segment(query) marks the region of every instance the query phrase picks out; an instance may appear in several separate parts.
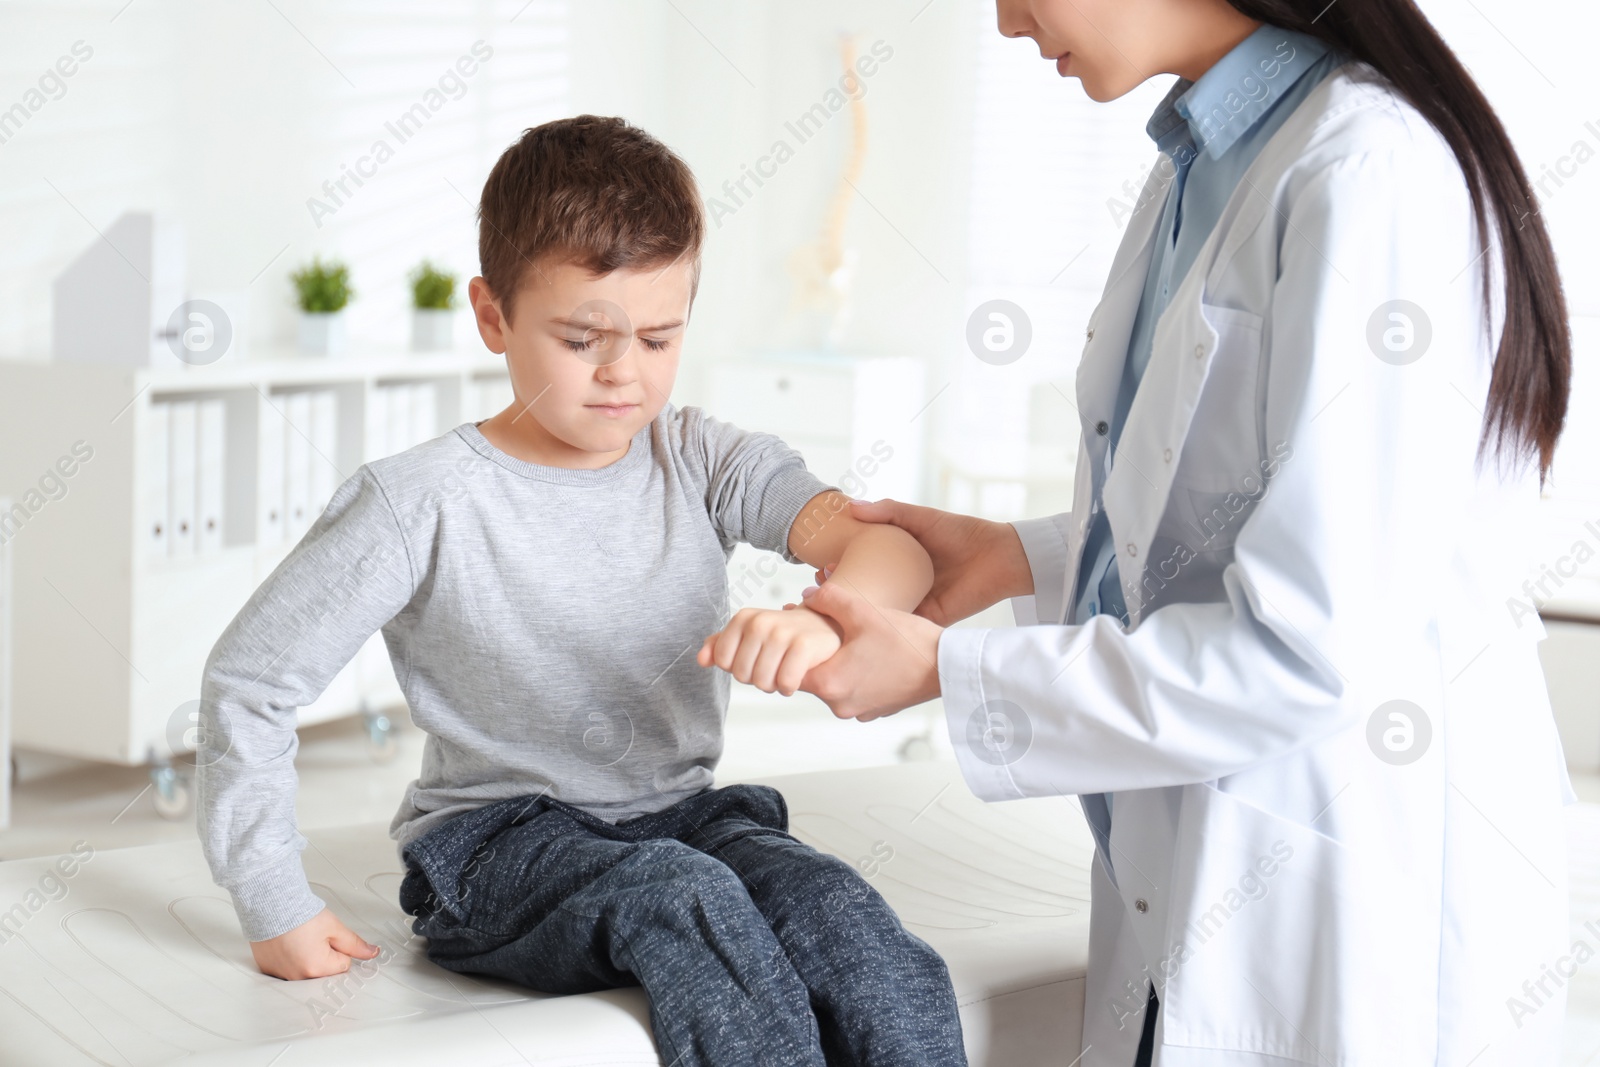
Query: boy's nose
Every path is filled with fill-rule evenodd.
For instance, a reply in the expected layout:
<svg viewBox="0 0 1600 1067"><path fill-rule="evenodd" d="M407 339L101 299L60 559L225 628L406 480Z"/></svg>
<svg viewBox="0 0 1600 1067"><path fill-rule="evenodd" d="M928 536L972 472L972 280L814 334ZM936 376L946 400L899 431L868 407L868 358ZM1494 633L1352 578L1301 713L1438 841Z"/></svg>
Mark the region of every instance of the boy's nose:
<svg viewBox="0 0 1600 1067"><path fill-rule="evenodd" d="M600 357L609 361L598 364L596 370L596 380L609 384L626 384L638 379L638 371L631 334L611 338L608 346L609 350Z"/></svg>

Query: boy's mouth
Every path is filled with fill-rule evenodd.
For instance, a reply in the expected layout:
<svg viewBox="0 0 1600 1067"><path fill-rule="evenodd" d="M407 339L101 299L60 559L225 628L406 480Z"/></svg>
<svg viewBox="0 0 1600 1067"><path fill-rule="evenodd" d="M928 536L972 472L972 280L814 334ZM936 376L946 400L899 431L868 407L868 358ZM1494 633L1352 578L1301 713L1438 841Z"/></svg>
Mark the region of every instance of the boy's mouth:
<svg viewBox="0 0 1600 1067"><path fill-rule="evenodd" d="M617 418L628 415L638 410L639 404L627 404L611 405L597 404L595 405L586 405L586 407L608 417Z"/></svg>

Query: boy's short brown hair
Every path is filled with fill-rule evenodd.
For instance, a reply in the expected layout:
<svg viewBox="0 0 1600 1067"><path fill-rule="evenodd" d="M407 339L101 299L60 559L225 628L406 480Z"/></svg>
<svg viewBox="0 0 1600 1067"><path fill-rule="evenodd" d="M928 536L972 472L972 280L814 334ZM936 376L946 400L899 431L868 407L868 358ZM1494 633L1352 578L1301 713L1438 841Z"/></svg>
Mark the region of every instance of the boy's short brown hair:
<svg viewBox="0 0 1600 1067"><path fill-rule="evenodd" d="M597 273L666 266L685 257L691 261L691 303L698 286L705 222L696 184L690 168L658 139L620 118L584 114L528 128L495 164L484 186L478 211L480 271L509 323L514 299L527 271L549 262L571 262Z"/></svg>

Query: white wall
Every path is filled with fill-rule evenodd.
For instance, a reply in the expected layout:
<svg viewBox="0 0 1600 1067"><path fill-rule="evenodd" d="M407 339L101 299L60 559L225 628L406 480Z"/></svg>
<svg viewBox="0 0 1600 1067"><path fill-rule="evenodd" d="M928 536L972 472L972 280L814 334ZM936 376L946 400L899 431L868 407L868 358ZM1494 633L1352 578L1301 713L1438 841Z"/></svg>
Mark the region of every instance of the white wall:
<svg viewBox="0 0 1600 1067"><path fill-rule="evenodd" d="M842 110L803 143L784 125L820 101L839 79L838 34L852 33L865 53L878 42L893 55L864 81L868 144L865 165L847 216L845 243L859 255L848 320L837 342L840 352L940 357L960 330L966 235L963 218L969 154L972 1L962 0L923 6L882 0L736 6L715 0L677 0L673 5L596 0L574 10L572 86L572 110L619 114L647 127L685 157L698 176L704 194L734 209L710 223L705 266L679 393L692 402L700 393L697 361L806 347L817 339L790 309L793 281L788 262L797 247L816 239L822 229L853 138L852 115ZM722 189L763 160L782 139L794 152L760 187L747 180L737 202Z"/></svg>
<svg viewBox="0 0 1600 1067"><path fill-rule="evenodd" d="M350 310L354 335L398 343L405 337L404 273L423 255L436 255L469 276L476 266L472 205L495 155L525 126L574 111L621 114L653 131L686 156L710 197L790 134L784 126L836 83L840 31L894 50L867 83L868 152L844 232L858 258L850 315L838 341L843 352L917 355L930 361L929 392L955 382L921 420L943 451L961 452L989 434L1010 450L1019 431L1018 384L1072 375L1101 269L1120 235L1102 207L1150 152L1142 120L1160 85L1105 108L1086 101L1076 83L1057 79L1028 41L1000 41L986 0L821 0L803 5L702 0L479 0L400 9L279 0L274 4L95 2L0 5L0 110L24 100L42 72L81 40L94 54L0 149L0 358L44 358L49 352L49 280L124 209L156 207L184 216L193 292L248 292L247 338L256 345L290 340L294 323L287 272L319 251L351 260L359 296ZM1556 239L1575 314L1600 317L1600 260L1590 220L1600 187L1600 162L1563 163L1581 141L1600 153L1600 108L1585 76L1593 16L1561 0L1427 1L1425 5L1499 107L1536 180L1560 165L1573 172L1541 204ZM737 211L713 224L679 400L698 401L708 359L804 346L815 339L788 311L793 282L788 258L821 231L852 134L849 111L838 114ZM491 42L496 58L376 178L319 228L306 203L478 38ZM1014 367L978 366L962 338L968 312L997 286L1023 292L1035 314L1035 351ZM1593 395L1586 358L1557 484L1600 503ZM1097 160L1073 185L1026 180L1068 149ZM969 200L974 173L1016 172L1018 195L1009 203ZM1041 276L1087 245L1089 252L1059 280ZM1581 322L1587 358L1596 330Z"/></svg>
<svg viewBox="0 0 1600 1067"><path fill-rule="evenodd" d="M90 53L56 99L48 99L0 147L0 358L48 358L50 280L123 211L149 209L177 214L185 226L190 294L247 293L249 340L257 346L292 339L294 312L288 273L318 253L348 260L358 294L350 309L352 334L395 344L405 340L406 273L426 254L443 260L469 277L477 267L472 213L483 180L502 147L523 128L565 112L566 20L560 0L482 0L400 9L281 0L275 4L114 3L13 3L0 7L0 110L25 100L43 72L80 42ZM383 126L414 105L478 39L494 52L404 144ZM380 138L390 142L395 155L335 205L320 187L356 164ZM314 197L336 208L332 216L314 214L307 204Z"/></svg>

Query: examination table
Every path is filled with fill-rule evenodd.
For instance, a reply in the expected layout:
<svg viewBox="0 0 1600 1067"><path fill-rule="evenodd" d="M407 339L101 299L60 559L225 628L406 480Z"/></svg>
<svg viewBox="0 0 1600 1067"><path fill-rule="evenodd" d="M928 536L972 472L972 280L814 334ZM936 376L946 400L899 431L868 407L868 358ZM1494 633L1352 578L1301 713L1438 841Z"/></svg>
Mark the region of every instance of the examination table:
<svg viewBox="0 0 1600 1067"><path fill-rule="evenodd" d="M431 964L396 900L402 867L383 823L307 831L303 860L314 890L358 933L387 950L379 959L332 978L285 982L257 972L227 895L213 884L196 841L94 852L59 889L40 880L55 867L56 856L0 863L0 1023L0 1064L135 1066L170 1063L296 1067L303 1064L474 1065L657 1065L643 993L636 988L562 997L539 995L509 982L455 974ZM891 903L908 927L942 953L951 968L972 1067L1066 1067L1077 1059L1083 1015L1091 838L1075 799L1049 798L985 805L967 792L953 763L912 763L880 768L764 778L787 797L795 836L854 864Z"/></svg>

